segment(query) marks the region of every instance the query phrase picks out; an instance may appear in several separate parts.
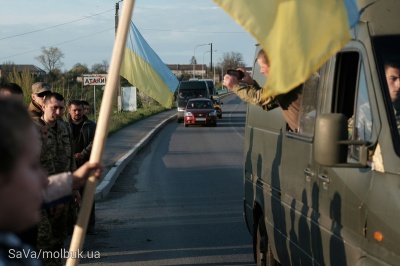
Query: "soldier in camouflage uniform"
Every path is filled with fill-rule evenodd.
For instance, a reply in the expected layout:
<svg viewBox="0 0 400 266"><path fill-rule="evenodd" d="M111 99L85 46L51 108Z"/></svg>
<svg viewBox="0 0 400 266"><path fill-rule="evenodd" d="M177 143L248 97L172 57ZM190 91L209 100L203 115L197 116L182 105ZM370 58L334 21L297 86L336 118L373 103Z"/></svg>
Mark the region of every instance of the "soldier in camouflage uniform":
<svg viewBox="0 0 400 266"><path fill-rule="evenodd" d="M43 105L43 101L48 94L52 92L49 84L42 82L37 82L32 85L31 102L28 107L28 111L32 118L41 137L41 141L43 142L47 141L47 127L40 118L43 114L42 105ZM29 244L35 247L37 246L37 242L38 230L37 226L33 226L25 231L20 233L19 236L24 242Z"/></svg>
<svg viewBox="0 0 400 266"><path fill-rule="evenodd" d="M42 148L41 161L42 166L49 174L53 174L65 172L72 172L76 170L76 166L74 158L72 143L72 133L68 124L58 118L65 108L65 102L63 96L57 93L52 93L47 95L44 101L43 108L44 113L40 120L48 126L48 137L46 142L43 142ZM67 235L67 215L70 203L65 204L60 204L50 209L42 210L41 216L41 220L39 224L38 243L37 247L43 251L58 252L64 247L64 242ZM43 257L45 265L62 265L62 258L57 258Z"/></svg>

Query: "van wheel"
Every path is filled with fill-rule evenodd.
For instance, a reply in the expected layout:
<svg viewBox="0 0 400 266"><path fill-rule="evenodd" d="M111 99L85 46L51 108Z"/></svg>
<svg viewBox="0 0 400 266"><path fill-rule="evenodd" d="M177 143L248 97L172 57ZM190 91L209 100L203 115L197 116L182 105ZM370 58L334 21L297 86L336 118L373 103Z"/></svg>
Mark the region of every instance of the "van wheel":
<svg viewBox="0 0 400 266"><path fill-rule="evenodd" d="M253 237L253 245L254 257L255 261L257 264L257 266L278 266L279 264L274 258L268 240L265 223L263 217L264 216L260 216L257 226L257 232Z"/></svg>

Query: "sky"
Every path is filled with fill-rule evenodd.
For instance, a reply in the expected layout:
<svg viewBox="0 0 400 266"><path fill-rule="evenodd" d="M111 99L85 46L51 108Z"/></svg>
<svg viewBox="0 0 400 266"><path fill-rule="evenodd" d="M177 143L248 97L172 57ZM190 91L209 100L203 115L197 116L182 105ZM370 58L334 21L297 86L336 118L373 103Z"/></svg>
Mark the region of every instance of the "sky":
<svg viewBox="0 0 400 266"><path fill-rule="evenodd" d="M115 6L118 0L111 1L101 0L43 0L39 1L25 0L1 0L0 19L0 64L11 62L15 64L33 64L43 69L41 63L34 58L41 54L41 47L58 47L64 54L62 70L69 70L77 63L86 64L90 69L93 64L100 63L104 60L110 62L115 36ZM255 50L256 40L250 35L216 4L211 0L136 0L131 19L146 40L165 64L189 64L194 53L198 64L210 64L210 45L201 45L212 43L213 53L213 64L220 62L222 57L223 53L236 52L241 53L247 66L251 66ZM120 1L119 6L119 15L121 15L124 1Z"/></svg>

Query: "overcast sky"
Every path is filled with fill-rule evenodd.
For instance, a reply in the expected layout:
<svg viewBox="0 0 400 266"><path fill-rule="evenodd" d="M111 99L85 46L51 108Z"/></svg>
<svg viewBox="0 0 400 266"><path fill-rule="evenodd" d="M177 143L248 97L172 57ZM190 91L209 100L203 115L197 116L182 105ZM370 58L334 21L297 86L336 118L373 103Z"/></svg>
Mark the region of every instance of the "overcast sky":
<svg viewBox="0 0 400 266"><path fill-rule="evenodd" d="M62 70L70 70L75 63L87 64L89 68L96 63L100 63L104 60L110 61L115 34L115 3L119 1L93 0L43 0L39 1L25 0L1 0L0 17L0 64L7 62L12 62L16 64L32 64L44 68L35 58L41 53L40 47L57 47L66 55L62 60L64 64ZM213 64L219 62L223 53L230 52L241 52L248 67L251 65L254 54L256 41L229 16L211 0L136 0L133 13L132 20L147 42L166 64L188 64L195 51L197 62L209 64L210 60L210 45L195 47L202 44L212 43L213 47ZM120 16L123 6L123 0L120 4Z"/></svg>

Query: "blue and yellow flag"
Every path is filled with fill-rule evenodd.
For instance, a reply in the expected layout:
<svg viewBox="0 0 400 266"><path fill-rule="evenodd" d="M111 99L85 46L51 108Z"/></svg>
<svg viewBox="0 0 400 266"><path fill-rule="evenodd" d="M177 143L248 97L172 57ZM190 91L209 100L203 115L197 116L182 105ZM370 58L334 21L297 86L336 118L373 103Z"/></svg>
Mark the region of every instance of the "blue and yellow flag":
<svg viewBox="0 0 400 266"><path fill-rule="evenodd" d="M250 0L213 0L220 6L257 40L267 54L270 61L270 68L264 96L267 97L285 93L303 83L335 53L350 40L350 28L358 22L359 14L355 0Z"/></svg>
<svg viewBox="0 0 400 266"><path fill-rule="evenodd" d="M167 108L172 107L173 97L173 93L179 84L179 82L177 78L163 62L145 40L132 22L123 59L121 66L120 74L125 78L133 85L150 97L154 99Z"/></svg>

